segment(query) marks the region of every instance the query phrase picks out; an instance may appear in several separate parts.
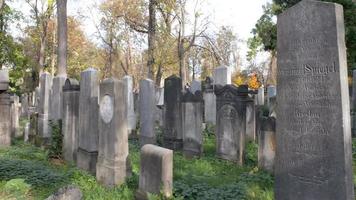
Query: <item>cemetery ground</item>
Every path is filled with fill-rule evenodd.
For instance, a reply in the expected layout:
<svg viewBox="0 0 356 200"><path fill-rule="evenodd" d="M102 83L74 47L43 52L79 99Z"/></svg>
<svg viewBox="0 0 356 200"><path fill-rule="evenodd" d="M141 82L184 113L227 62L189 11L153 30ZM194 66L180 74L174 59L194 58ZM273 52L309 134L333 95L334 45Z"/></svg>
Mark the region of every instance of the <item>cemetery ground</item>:
<svg viewBox="0 0 356 200"><path fill-rule="evenodd" d="M14 139L12 147L0 148L0 199L45 199L60 188L67 185L75 185L79 187L83 193L85 199L134 199L134 195L138 186L139 160L139 144L137 140L130 140L130 152L129 156L132 167L132 176L127 180L126 184L110 189L104 187L97 182L95 177L77 168L72 164L59 159L49 159L49 156L55 157L56 151L60 152L58 147L43 150L31 144L22 142L22 139ZM273 177L268 173L258 170L257 165L257 144L251 143L247 145L246 163L246 167L239 167L234 163L216 158L215 153L215 140L213 132L211 128L204 131L204 155L199 159L185 159L180 151L174 153L174 199L259 199L264 200L273 199ZM58 130L53 132L53 140L58 139ZM152 196L152 199L164 199L159 196ZM25 121L21 120L21 125L25 124Z"/></svg>

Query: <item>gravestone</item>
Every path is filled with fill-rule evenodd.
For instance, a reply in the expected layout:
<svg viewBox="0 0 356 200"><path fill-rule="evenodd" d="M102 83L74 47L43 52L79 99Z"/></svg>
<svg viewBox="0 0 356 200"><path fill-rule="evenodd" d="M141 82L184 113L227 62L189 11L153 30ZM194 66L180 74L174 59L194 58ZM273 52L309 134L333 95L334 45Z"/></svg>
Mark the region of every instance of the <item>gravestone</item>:
<svg viewBox="0 0 356 200"><path fill-rule="evenodd" d="M274 98L275 98L277 94L276 86L272 85L269 85L267 88L267 105L270 106L271 102L270 102L271 100L269 99Z"/></svg>
<svg viewBox="0 0 356 200"><path fill-rule="evenodd" d="M263 106L265 101L264 96L264 87L263 85L258 89L257 100L257 105L259 106Z"/></svg>
<svg viewBox="0 0 356 200"><path fill-rule="evenodd" d="M275 154L276 149L275 122L275 118L271 117L263 117L259 120L261 120L259 133L258 140L258 167L272 173L274 172Z"/></svg>
<svg viewBox="0 0 356 200"><path fill-rule="evenodd" d="M75 162L77 158L78 144L79 138L78 140L79 128L79 100L80 88L78 80L68 78L65 83L62 89L63 90L62 97L63 97L62 126L63 144L62 148L63 156L65 160L71 162Z"/></svg>
<svg viewBox="0 0 356 200"><path fill-rule="evenodd" d="M217 145L217 156L220 158L236 162L240 165L243 165L244 151L245 144L246 126L246 102L248 98L248 87L244 85L237 87L233 85L229 85L221 86L219 85L215 87L215 92L217 99L216 113L217 113L216 129Z"/></svg>
<svg viewBox="0 0 356 200"><path fill-rule="evenodd" d="M205 123L211 124L214 125L216 124L216 97L214 93L213 85L213 81L212 78L208 77L207 77L203 85L203 90L204 108L204 119Z"/></svg>
<svg viewBox="0 0 356 200"><path fill-rule="evenodd" d="M165 105L164 110L164 126L163 143L163 147L174 150L178 150L182 149L183 145L182 125L182 121L181 102L182 81L178 76L173 75L165 79L164 99Z"/></svg>
<svg viewBox="0 0 356 200"><path fill-rule="evenodd" d="M351 103L350 105L352 112L351 111L352 116L351 114L352 132L352 137L356 137L356 70L353 70L352 87L352 94Z"/></svg>
<svg viewBox="0 0 356 200"><path fill-rule="evenodd" d="M124 84L125 88L125 95L127 98L126 102L127 112L127 125L129 133L130 134L134 131L136 130L136 117L134 109L134 105L133 86L133 80L131 76L124 76L123 79Z"/></svg>
<svg viewBox="0 0 356 200"><path fill-rule="evenodd" d="M201 86L202 88L201 83L201 81L193 80L190 87L190 92L193 94L195 94L196 91L200 91L202 90Z"/></svg>
<svg viewBox="0 0 356 200"><path fill-rule="evenodd" d="M127 176L128 167L127 169L129 151L128 147L127 116L127 95L129 95L126 90L127 88L124 81L120 81L112 78L110 79L105 79L100 85L99 132L99 142L98 161L96 169L96 177L98 181L106 186L111 187L124 183Z"/></svg>
<svg viewBox="0 0 356 200"><path fill-rule="evenodd" d="M203 140L202 125L203 121L202 110L203 99L200 90L193 94L189 91L182 96L183 121L183 151L184 155L188 157L188 158L196 156L201 156L203 149Z"/></svg>
<svg viewBox="0 0 356 200"><path fill-rule="evenodd" d="M7 91L9 88L9 75L8 70L4 69L0 69L0 91Z"/></svg>
<svg viewBox="0 0 356 200"><path fill-rule="evenodd" d="M278 32L277 50L278 54L278 71L277 75L278 89L277 101L276 144L275 187L275 200L321 199L326 200L349 200L354 199L354 191L352 169L352 160L350 122L350 112L348 84L343 10L342 6L338 4L307 0L304 0L294 6L278 16L278 22L277 26Z"/></svg>
<svg viewBox="0 0 356 200"><path fill-rule="evenodd" d="M21 95L21 116L24 117L28 118L29 114L28 115L29 111L29 95L26 93L25 93Z"/></svg>
<svg viewBox="0 0 356 200"><path fill-rule="evenodd" d="M33 112L32 114L31 112L30 119L30 126L29 141L30 143L35 144L35 139L38 134L38 114L37 112Z"/></svg>
<svg viewBox="0 0 356 200"><path fill-rule="evenodd" d="M164 112L164 88L156 88L155 91L156 95L156 99L155 116L156 124L157 124L161 127L165 126L164 125L164 118L163 120Z"/></svg>
<svg viewBox="0 0 356 200"><path fill-rule="evenodd" d="M60 120L62 119L63 103L63 94L62 90L66 80L66 77L60 76L58 76L53 78L52 90L51 91L51 100L50 105L51 103L50 112L50 116L49 116L51 120Z"/></svg>
<svg viewBox="0 0 356 200"><path fill-rule="evenodd" d="M22 136L20 129L19 121L20 115L21 106L19 102L19 98L16 94L10 97L11 109L11 127L12 137L16 138Z"/></svg>
<svg viewBox="0 0 356 200"><path fill-rule="evenodd" d="M41 90L40 92L40 88L39 86L35 88L35 96L34 107L36 108L35 111L36 112L38 113L39 111L40 100L40 96Z"/></svg>
<svg viewBox="0 0 356 200"><path fill-rule="evenodd" d="M0 146L10 146L11 144L11 118L9 118L11 111L10 96L7 91L9 87L8 84L9 84L9 80L8 71L6 70L0 70Z"/></svg>
<svg viewBox="0 0 356 200"><path fill-rule="evenodd" d="M25 124L24 131L24 142L28 142L29 141L30 129L30 122L28 122Z"/></svg>
<svg viewBox="0 0 356 200"><path fill-rule="evenodd" d="M79 104L79 139L77 157L77 166L82 169L88 171L93 174L97 173L96 172L96 166L98 150L99 133L98 126L98 119L99 107L98 103L99 85L99 75L97 71L93 68L89 68L81 73L80 87Z"/></svg>
<svg viewBox="0 0 356 200"><path fill-rule="evenodd" d="M139 105L140 111L140 137L139 135L140 145L142 146L146 144L155 144L156 142L156 137L154 128L155 118L156 107L155 94L155 85L153 81L149 79L144 79L140 81L140 99L143 99L143 101L140 101L140 107Z"/></svg>
<svg viewBox="0 0 356 200"><path fill-rule="evenodd" d="M224 66L220 66L220 67L215 68L213 74L214 84L217 85L224 85L231 84L231 71L228 67Z"/></svg>
<svg viewBox="0 0 356 200"><path fill-rule="evenodd" d="M38 103L38 133L40 145L47 145L50 139L51 135L51 133L49 123L49 115L50 101L49 101L52 85L52 76L47 72L45 72L41 74L40 79L39 102Z"/></svg>
<svg viewBox="0 0 356 200"><path fill-rule="evenodd" d="M166 199L172 197L173 181L173 152L174 151L157 146L151 144L147 144L141 148L140 163L141 163L139 181L139 188L136 194L136 200L148 200L148 194L155 194L157 195L161 193Z"/></svg>
<svg viewBox="0 0 356 200"><path fill-rule="evenodd" d="M249 98L246 102L246 140L249 141L256 141L256 113L255 102L253 97L249 97Z"/></svg>

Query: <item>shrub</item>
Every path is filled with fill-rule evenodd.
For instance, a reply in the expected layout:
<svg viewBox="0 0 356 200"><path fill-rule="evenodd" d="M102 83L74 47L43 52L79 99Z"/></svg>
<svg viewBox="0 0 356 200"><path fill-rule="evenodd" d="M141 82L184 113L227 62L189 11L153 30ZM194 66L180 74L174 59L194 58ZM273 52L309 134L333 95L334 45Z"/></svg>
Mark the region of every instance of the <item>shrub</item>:
<svg viewBox="0 0 356 200"><path fill-rule="evenodd" d="M59 122L50 122L50 124L52 132L52 137L50 145L48 151L48 158L61 159L62 157L62 153L63 137L61 129L61 120L57 121Z"/></svg>

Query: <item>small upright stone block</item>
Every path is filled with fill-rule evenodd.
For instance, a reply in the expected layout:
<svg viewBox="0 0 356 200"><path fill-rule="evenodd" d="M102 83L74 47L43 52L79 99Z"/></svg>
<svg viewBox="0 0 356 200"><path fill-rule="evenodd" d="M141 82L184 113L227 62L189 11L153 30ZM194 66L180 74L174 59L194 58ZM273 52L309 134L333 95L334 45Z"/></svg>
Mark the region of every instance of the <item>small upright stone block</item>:
<svg viewBox="0 0 356 200"><path fill-rule="evenodd" d="M127 99L124 82L114 79L105 79L100 85L100 103L99 116L99 143L98 160L96 170L96 176L98 181L106 186L111 187L124 183L127 174L128 154L129 154L128 145L127 116L126 103Z"/></svg>
<svg viewBox="0 0 356 200"><path fill-rule="evenodd" d="M11 118L9 117L11 114L11 110L10 95L5 91L0 91L0 147L3 146L10 146L11 144ZM2 87L5 88L7 87Z"/></svg>
<svg viewBox="0 0 356 200"><path fill-rule="evenodd" d="M159 194L161 191L165 197L168 198L172 196L173 180L173 152L174 151L150 144L147 144L141 148L141 162L139 182L139 188L136 194L136 200L148 200L148 193L153 194Z"/></svg>
<svg viewBox="0 0 356 200"><path fill-rule="evenodd" d="M53 81L51 93L51 105L50 112L49 116L51 120L60 120L62 119L63 103L63 94L62 90L64 83L65 85L66 77L58 76L53 78Z"/></svg>
<svg viewBox="0 0 356 200"><path fill-rule="evenodd" d="M213 74L214 84L216 85L220 85L225 86L223 85L231 84L231 71L228 67L224 66L220 66L220 67L215 68Z"/></svg>
<svg viewBox="0 0 356 200"><path fill-rule="evenodd" d="M276 149L275 122L275 118L271 117L262 117L260 127L258 141L258 164L259 168L263 169L272 173L274 172L275 154Z"/></svg>

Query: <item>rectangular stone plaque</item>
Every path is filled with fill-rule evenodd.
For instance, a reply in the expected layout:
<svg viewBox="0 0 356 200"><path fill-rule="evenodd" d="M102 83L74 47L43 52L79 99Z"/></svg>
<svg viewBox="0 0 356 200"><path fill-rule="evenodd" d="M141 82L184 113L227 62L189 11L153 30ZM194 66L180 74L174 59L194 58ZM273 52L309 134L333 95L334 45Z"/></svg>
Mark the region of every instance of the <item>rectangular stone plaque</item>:
<svg viewBox="0 0 356 200"><path fill-rule="evenodd" d="M346 200L354 199L352 165L350 122L350 110L347 77L346 49L345 45L344 32L343 8L338 4L304 0L278 16L278 40L277 48L278 56L277 99L277 119L275 185L275 200L282 200L315 200Z"/></svg>

